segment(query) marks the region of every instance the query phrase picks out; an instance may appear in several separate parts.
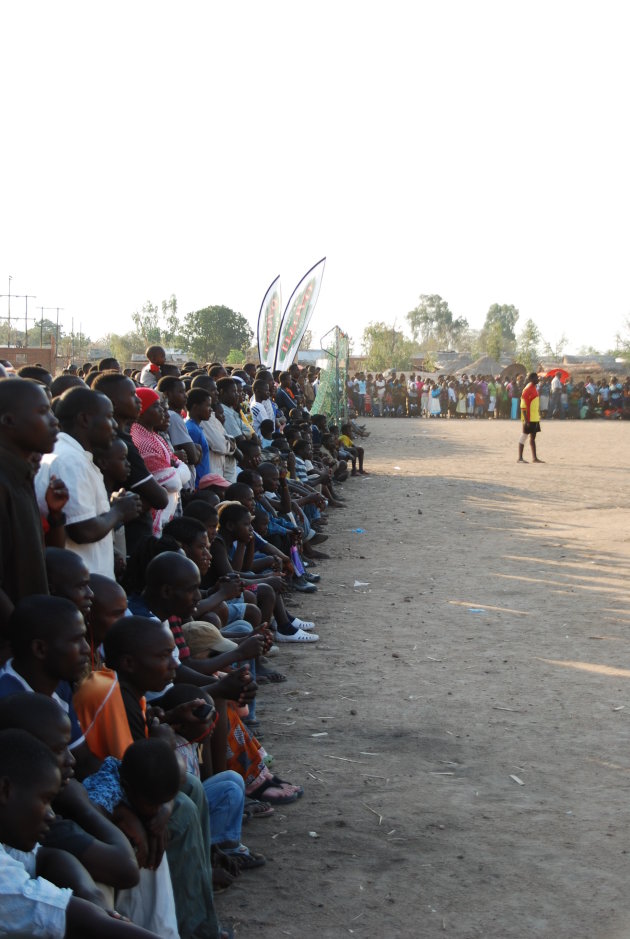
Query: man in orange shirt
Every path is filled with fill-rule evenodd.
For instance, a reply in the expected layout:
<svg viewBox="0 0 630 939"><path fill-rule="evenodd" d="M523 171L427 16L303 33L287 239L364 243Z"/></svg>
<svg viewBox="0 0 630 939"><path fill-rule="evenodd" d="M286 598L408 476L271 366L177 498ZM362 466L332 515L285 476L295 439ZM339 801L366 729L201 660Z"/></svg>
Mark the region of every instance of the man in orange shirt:
<svg viewBox="0 0 630 939"><path fill-rule="evenodd" d="M526 385L523 390L520 403L522 426L522 432L519 442L519 455L518 462L525 463L523 456L524 446L529 435L532 454L534 463L544 463L537 457L535 437L541 431L540 420L540 400L537 387L538 379L538 374L533 372L528 376Z"/></svg>

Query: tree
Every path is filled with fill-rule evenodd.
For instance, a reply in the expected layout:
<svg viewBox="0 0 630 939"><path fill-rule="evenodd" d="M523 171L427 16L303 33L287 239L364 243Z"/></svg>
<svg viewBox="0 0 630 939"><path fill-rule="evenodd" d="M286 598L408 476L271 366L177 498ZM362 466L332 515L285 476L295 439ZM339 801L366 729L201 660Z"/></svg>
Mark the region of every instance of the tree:
<svg viewBox="0 0 630 939"><path fill-rule="evenodd" d="M430 345L434 347L445 349L457 346L459 340L468 328L468 321L463 317L454 318L447 302L438 295L421 295L419 305L407 314L414 340L420 335L423 346Z"/></svg>
<svg viewBox="0 0 630 939"><path fill-rule="evenodd" d="M522 363L528 370L532 370L538 362L540 355L540 346L542 338L540 331L532 319L526 321L522 331L518 336L516 348L516 354L518 361Z"/></svg>
<svg viewBox="0 0 630 939"><path fill-rule="evenodd" d="M490 307L487 313L484 325L484 329L489 328L496 324L500 327L502 335L506 340L514 341L516 337L515 330L515 325L519 318L519 310L513 305L509 305L505 304L501 305L494 303Z"/></svg>
<svg viewBox="0 0 630 939"><path fill-rule="evenodd" d="M602 354L600 350L597 349L591 345L582 345L578 350L578 354L583 357L586 358L590 356L599 356Z"/></svg>
<svg viewBox="0 0 630 939"><path fill-rule="evenodd" d="M615 337L615 348L614 353L622 357L626 357L630 356L630 317L625 320L623 328L623 332L617 333Z"/></svg>
<svg viewBox="0 0 630 939"><path fill-rule="evenodd" d="M367 358L366 367L372 371L381 372L389 368L404 370L412 368L411 360L417 349L416 343L405 336L403 332L383 322L376 322L368 325L363 331L362 342L363 348Z"/></svg>
<svg viewBox="0 0 630 939"><path fill-rule="evenodd" d="M111 355L117 359L121 363L131 363L133 353L144 353L146 346L145 338L134 332L129 332L122 335L114 334L110 334L105 337L104 342L110 351Z"/></svg>
<svg viewBox="0 0 630 939"><path fill-rule="evenodd" d="M177 300L175 295L171 294L169 300L162 300L161 309L150 300L146 301L140 310L131 314L131 320L134 325L136 334L140 337L144 346L159 344L165 346L182 345L182 326L177 315Z"/></svg>
<svg viewBox="0 0 630 939"><path fill-rule="evenodd" d="M313 337L312 331L310 329L306 329L303 336L299 346L298 351L308 350L312 347Z"/></svg>
<svg viewBox="0 0 630 939"><path fill-rule="evenodd" d="M494 321L486 330L485 326L480 335L480 351L485 352L497 361L503 352L504 342L504 338L500 323Z"/></svg>
<svg viewBox="0 0 630 939"><path fill-rule="evenodd" d="M184 320L182 331L185 344L190 354L198 361L205 362L214 360L223 361L232 350L246 350L253 340L253 332L244 316L222 305L215 305L187 314Z"/></svg>
<svg viewBox="0 0 630 939"><path fill-rule="evenodd" d="M238 366L244 364L245 358L245 354L243 350L235 349L231 349L225 359L225 364Z"/></svg>
<svg viewBox="0 0 630 939"><path fill-rule="evenodd" d="M479 337L479 351L487 353L497 360L503 352L510 353L514 351L515 335L515 326L519 316L519 310L513 305L493 303L490 307L486 315L485 321Z"/></svg>
<svg viewBox="0 0 630 939"><path fill-rule="evenodd" d="M35 323L28 331L28 345L32 346L49 345L52 337L56 342L57 336L57 323L47 318L43 318ZM63 328L59 324L59 338L61 339L64 334Z"/></svg>
<svg viewBox="0 0 630 939"><path fill-rule="evenodd" d="M544 341L544 354L557 361L563 357L565 348L568 341L566 335L562 334L553 345L549 341Z"/></svg>

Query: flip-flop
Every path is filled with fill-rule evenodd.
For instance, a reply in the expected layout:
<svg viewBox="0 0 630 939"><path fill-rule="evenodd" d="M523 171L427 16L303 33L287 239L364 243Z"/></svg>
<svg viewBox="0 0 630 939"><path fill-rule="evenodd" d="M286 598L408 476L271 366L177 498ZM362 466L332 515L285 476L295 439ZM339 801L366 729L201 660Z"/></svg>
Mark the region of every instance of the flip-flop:
<svg viewBox="0 0 630 939"><path fill-rule="evenodd" d="M287 676L280 672L262 667L259 664L256 669L256 681L259 683L281 683L287 681Z"/></svg>
<svg viewBox="0 0 630 939"><path fill-rule="evenodd" d="M290 804L298 800L298 796L297 792L280 796L264 795L270 788L279 788L273 779L267 779L251 792L249 797L256 799L264 796L264 801L274 805L283 805Z"/></svg>
<svg viewBox="0 0 630 939"><path fill-rule="evenodd" d="M272 778L272 782L275 786L279 786L286 785L291 786L295 789L297 794L297 798L301 798L304 794L304 789L300 786L296 786L288 781L283 780L275 774Z"/></svg>

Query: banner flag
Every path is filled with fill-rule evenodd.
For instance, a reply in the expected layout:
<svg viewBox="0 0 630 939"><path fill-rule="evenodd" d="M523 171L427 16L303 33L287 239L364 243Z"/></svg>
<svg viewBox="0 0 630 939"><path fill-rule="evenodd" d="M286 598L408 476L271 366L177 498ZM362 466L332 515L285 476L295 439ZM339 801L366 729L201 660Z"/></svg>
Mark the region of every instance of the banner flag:
<svg viewBox="0 0 630 939"><path fill-rule="evenodd" d="M282 316L282 308L280 274L274 280L266 292L261 305L258 319L257 340L260 364L271 370L273 365Z"/></svg>
<svg viewBox="0 0 630 939"><path fill-rule="evenodd" d="M308 271L298 284L290 298L283 317L278 337L274 368L283 371L293 362L314 310L321 286L326 258L324 257Z"/></svg>

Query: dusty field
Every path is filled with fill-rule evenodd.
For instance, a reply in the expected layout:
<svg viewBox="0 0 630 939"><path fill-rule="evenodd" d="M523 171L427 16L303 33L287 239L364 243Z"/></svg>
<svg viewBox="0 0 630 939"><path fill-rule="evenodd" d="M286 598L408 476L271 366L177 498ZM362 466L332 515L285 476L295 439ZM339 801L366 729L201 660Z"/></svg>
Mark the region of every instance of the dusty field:
<svg viewBox="0 0 630 939"><path fill-rule="evenodd" d="M312 600L292 604L302 617L316 619L322 638L317 647L283 649L275 661L289 676L289 682L261 690L261 720L280 775L305 786L304 799L244 828L244 840L268 856L267 867L243 874L239 884L217 898L219 912L236 920L240 937L319 939L404 937L614 939L630 936L630 751L630 676L628 566L630 551L630 424L546 423L538 450L547 465L516 466L516 423L373 420L366 464L376 475L346 483L348 509L331 512L330 560L319 564L324 586Z"/></svg>

